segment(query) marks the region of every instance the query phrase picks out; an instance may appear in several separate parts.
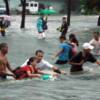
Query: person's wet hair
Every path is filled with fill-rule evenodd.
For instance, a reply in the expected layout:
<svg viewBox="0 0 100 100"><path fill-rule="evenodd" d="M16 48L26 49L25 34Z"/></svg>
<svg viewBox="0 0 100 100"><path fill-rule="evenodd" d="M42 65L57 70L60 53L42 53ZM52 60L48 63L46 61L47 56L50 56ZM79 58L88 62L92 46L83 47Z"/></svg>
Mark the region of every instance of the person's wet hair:
<svg viewBox="0 0 100 100"><path fill-rule="evenodd" d="M70 34L69 37L69 39L72 39L72 42L76 43L78 47L79 45L78 41L75 35L74 34Z"/></svg>
<svg viewBox="0 0 100 100"><path fill-rule="evenodd" d="M43 53L43 54L45 53L41 50L36 50L35 55L37 55L39 53Z"/></svg>
<svg viewBox="0 0 100 100"><path fill-rule="evenodd" d="M0 50L5 47L7 47L7 43L0 43Z"/></svg>
<svg viewBox="0 0 100 100"><path fill-rule="evenodd" d="M70 34L69 36L69 40L71 38L77 37L73 34Z"/></svg>
<svg viewBox="0 0 100 100"><path fill-rule="evenodd" d="M66 39L66 37L64 36L60 36L59 39L67 40Z"/></svg>
<svg viewBox="0 0 100 100"><path fill-rule="evenodd" d="M27 65L30 65L31 63L32 62L37 59L35 58L37 57L30 57L28 63L27 61Z"/></svg>

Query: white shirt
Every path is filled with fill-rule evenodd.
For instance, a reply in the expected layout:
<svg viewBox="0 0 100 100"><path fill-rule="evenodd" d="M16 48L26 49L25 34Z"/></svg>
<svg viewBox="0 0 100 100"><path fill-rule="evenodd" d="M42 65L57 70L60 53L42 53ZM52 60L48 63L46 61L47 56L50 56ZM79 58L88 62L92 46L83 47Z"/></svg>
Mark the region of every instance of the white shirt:
<svg viewBox="0 0 100 100"><path fill-rule="evenodd" d="M38 64L37 62L37 67L41 70L48 68L53 68L53 65L46 61L47 60L42 59ZM29 59L28 59L20 66L22 67L26 65L27 65L27 63Z"/></svg>
<svg viewBox="0 0 100 100"><path fill-rule="evenodd" d="M100 37L98 41L97 41L94 39L91 40L90 43L91 44L95 47L96 53L96 55L100 55Z"/></svg>

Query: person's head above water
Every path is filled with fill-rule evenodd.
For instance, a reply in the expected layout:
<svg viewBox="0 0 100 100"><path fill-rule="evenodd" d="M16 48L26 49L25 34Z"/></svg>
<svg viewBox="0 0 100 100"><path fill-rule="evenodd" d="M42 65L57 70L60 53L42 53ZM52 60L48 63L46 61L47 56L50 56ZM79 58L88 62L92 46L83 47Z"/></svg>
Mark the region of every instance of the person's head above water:
<svg viewBox="0 0 100 100"><path fill-rule="evenodd" d="M37 59L38 63L39 62L43 59L44 53L42 50L36 50L35 55Z"/></svg>
<svg viewBox="0 0 100 100"><path fill-rule="evenodd" d="M66 41L66 37L65 36L61 36L60 35L59 40L61 43L65 41Z"/></svg>
<svg viewBox="0 0 100 100"><path fill-rule="evenodd" d="M61 18L63 18L67 19L67 15L65 15Z"/></svg>
<svg viewBox="0 0 100 100"><path fill-rule="evenodd" d="M35 66L37 62L37 58L35 57L30 57L27 63L27 65L31 65Z"/></svg>
<svg viewBox="0 0 100 100"><path fill-rule="evenodd" d="M62 21L65 22L67 21L67 16L65 14L62 18Z"/></svg>
<svg viewBox="0 0 100 100"><path fill-rule="evenodd" d="M100 33L98 32L93 32L93 36L95 40L98 40L100 36Z"/></svg>
<svg viewBox="0 0 100 100"><path fill-rule="evenodd" d="M0 51L5 54L8 53L8 47L7 43L0 43Z"/></svg>

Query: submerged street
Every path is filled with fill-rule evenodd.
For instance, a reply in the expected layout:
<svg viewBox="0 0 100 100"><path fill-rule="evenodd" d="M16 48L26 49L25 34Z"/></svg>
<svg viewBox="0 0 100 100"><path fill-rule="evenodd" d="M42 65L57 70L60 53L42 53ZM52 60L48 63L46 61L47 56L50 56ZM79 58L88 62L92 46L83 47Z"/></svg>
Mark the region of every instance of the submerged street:
<svg viewBox="0 0 100 100"><path fill-rule="evenodd" d="M99 87L100 89L100 68L95 66L97 66L97 65L89 63L87 63L83 66L88 66L89 68L93 68L94 72L93 74L79 75L80 76L76 75L77 76L70 75L60 76L58 80L52 81L48 81L38 80L32 79L34 80L14 81L15 80L11 81L0 82L0 100L99 100L100 98L99 94L100 92ZM12 16L11 21L11 25L6 31L6 36L4 37L0 36L0 43L4 42L8 43L9 49L8 58L11 65L13 69L20 65L24 63L25 60L31 56L33 56L36 50L38 49L42 49L45 53L45 59L53 64L55 63L56 59L52 61L51 57L58 49L58 47L59 43L58 38L61 34L55 29L58 28L61 24L61 22L62 16L48 16L48 29L46 33L46 39L42 40L39 40L37 35L36 22L38 16L26 16L26 28L21 30L20 27L20 23L21 17L19 16ZM72 16L71 21L71 25L69 28L67 36L68 37L70 33L75 33L76 36L79 41L79 51L80 51L82 47L81 47L84 42L87 42L91 40L93 31L99 31L100 33L100 27L97 27L97 20L98 16ZM70 70L69 69L69 65L63 65L65 66L58 66L61 67L66 71Z"/></svg>

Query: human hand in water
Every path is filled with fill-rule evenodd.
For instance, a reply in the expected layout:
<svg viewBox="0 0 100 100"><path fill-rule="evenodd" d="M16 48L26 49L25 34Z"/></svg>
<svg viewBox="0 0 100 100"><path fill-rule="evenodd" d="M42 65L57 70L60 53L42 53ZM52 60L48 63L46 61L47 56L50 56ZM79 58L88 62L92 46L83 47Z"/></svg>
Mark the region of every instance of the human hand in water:
<svg viewBox="0 0 100 100"><path fill-rule="evenodd" d="M51 75L54 77L58 77L60 75L56 73L55 73Z"/></svg>
<svg viewBox="0 0 100 100"><path fill-rule="evenodd" d="M61 74L66 75L67 75L67 72L63 71L61 71Z"/></svg>
<svg viewBox="0 0 100 100"><path fill-rule="evenodd" d="M40 78L41 76L41 74L35 74L33 75L34 79L35 77Z"/></svg>

